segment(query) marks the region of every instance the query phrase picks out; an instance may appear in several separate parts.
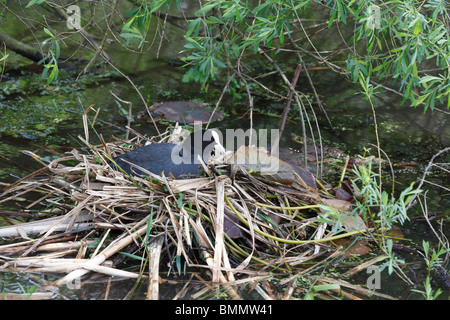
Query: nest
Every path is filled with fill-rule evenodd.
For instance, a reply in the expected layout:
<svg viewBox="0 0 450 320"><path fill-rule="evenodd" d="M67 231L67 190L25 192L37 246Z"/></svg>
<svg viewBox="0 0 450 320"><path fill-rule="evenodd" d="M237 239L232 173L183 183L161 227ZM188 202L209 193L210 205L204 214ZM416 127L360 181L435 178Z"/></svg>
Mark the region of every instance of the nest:
<svg viewBox="0 0 450 320"><path fill-rule="evenodd" d="M340 249L333 241L371 230L351 223L342 227L346 230L337 234L320 217L325 207L341 212L349 211L349 202L335 199L333 188L318 181L318 187L310 186L294 172L294 180L280 182L270 177L251 174L245 166L229 164L230 151L209 159L206 175L193 179L178 180L152 174L148 177L131 177L114 170L107 164L108 158L117 156L149 141L154 143L179 140L179 131L175 136L167 132L149 140L138 134L130 140L92 146L88 144L87 153L74 150L43 168L7 186L0 198L0 204L29 195L32 199L23 214L34 219L30 222L0 228L0 236L15 239L0 247L0 270L8 271L48 272L65 275L51 285L58 287L71 282L90 272L97 272L118 277L140 278L140 273L122 270L114 261L127 247L134 246L134 252L149 260L150 272L143 275L149 282L148 298L158 299L158 283L162 280L159 273L164 258L176 270L175 261L183 261L188 267L209 270L210 281L223 286L231 299L241 299L237 288L241 284L266 277L272 272L284 272L290 275L307 270L311 266L305 263L324 254L338 254ZM94 242L94 235L102 234L99 242Z"/></svg>

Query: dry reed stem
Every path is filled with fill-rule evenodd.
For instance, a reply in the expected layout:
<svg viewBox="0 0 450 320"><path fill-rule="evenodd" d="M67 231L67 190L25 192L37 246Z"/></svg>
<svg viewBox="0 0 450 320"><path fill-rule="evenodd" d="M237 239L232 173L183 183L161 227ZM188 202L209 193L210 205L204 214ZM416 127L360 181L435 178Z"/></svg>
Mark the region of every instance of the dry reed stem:
<svg viewBox="0 0 450 320"><path fill-rule="evenodd" d="M24 234L28 237L37 234L44 232L50 228L54 231L65 231L69 223L66 217L58 217L50 218L24 223L17 225L10 226L0 227L0 237L18 237ZM87 215L81 215L77 217L76 222L78 222L77 228L82 230L93 227L93 223L89 222L93 219ZM87 222L85 223L79 223L81 222Z"/></svg>
<svg viewBox="0 0 450 320"><path fill-rule="evenodd" d="M155 242L154 240L150 245L150 262L149 279L147 297L148 300L159 300L159 268L161 252L164 238L160 235Z"/></svg>
<svg viewBox="0 0 450 320"><path fill-rule="evenodd" d="M88 240L86 241L72 241L53 243L46 244L38 246L35 250L38 251L58 251L71 250L78 249L84 245L88 244L89 245L96 243L92 240ZM7 247L1 246L0 248L0 252L16 251L20 251L29 248L29 246L23 246ZM31 241L34 242L36 241Z"/></svg>
<svg viewBox="0 0 450 320"><path fill-rule="evenodd" d="M112 243L98 255L88 261L82 265L80 269L74 270L64 277L55 282L58 287L71 282L76 279L80 279L83 275L87 273L89 269L99 265L112 255L131 243L136 238L146 232L148 226L144 226L132 234L127 236L120 240Z"/></svg>
<svg viewBox="0 0 450 320"><path fill-rule="evenodd" d="M7 293L0 295L0 300L10 300L8 301L15 300L47 300L51 298L55 295L53 292L35 292L31 294Z"/></svg>
<svg viewBox="0 0 450 320"><path fill-rule="evenodd" d="M291 280L288 285L284 295L283 294L282 300L290 300L294 291L297 282L297 278Z"/></svg>
<svg viewBox="0 0 450 320"><path fill-rule="evenodd" d="M207 248L212 249L213 247L201 223L198 218L194 223L193 219L189 220L193 228L197 235L197 240L200 244L200 248ZM202 249L202 253L207 264L213 272L215 269L215 263L214 259L208 251ZM223 286L233 300L241 300L240 296L234 288L228 285ZM218 278L217 284L228 284L229 282L224 276L221 272L217 272Z"/></svg>
<svg viewBox="0 0 450 320"><path fill-rule="evenodd" d="M189 279L188 280L184 285L180 291L174 296L172 300L177 300L181 297L183 297L186 292L186 290L190 284L194 276L194 272L193 274L191 274Z"/></svg>
<svg viewBox="0 0 450 320"><path fill-rule="evenodd" d="M217 182L218 178L216 178L216 182L217 200L216 217L215 222L215 236L214 259L213 267L212 274L213 272L212 281L217 284L219 281L220 268L222 264L223 252L225 246L224 243L224 197L225 179L221 179Z"/></svg>
<svg viewBox="0 0 450 320"><path fill-rule="evenodd" d="M108 300L109 295L111 287L112 278L111 276L108 280L107 286L106 288L104 300Z"/></svg>
<svg viewBox="0 0 450 320"><path fill-rule="evenodd" d="M328 277L322 276L310 276L311 279L315 280L319 280L324 283L336 284L342 287L346 287L355 291L356 293L367 296L372 296L372 295L391 300L398 300L398 299L389 295L381 293L375 292L377 291L367 289L356 285L354 285L342 280L333 279Z"/></svg>
<svg viewBox="0 0 450 320"><path fill-rule="evenodd" d="M342 277L350 277L374 264L379 262L389 257L385 255L380 255L361 264L342 274Z"/></svg>
<svg viewBox="0 0 450 320"><path fill-rule="evenodd" d="M255 289L264 299L265 300L276 300L271 296L258 284L256 284Z"/></svg>

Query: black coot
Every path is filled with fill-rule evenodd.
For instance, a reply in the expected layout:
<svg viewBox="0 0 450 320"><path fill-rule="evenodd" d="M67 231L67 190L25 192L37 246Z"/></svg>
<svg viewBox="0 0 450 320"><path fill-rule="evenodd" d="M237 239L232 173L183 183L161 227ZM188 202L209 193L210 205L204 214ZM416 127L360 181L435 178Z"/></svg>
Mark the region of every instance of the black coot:
<svg viewBox="0 0 450 320"><path fill-rule="evenodd" d="M184 142L180 145L169 143L157 143L144 146L114 158L115 163L124 171L131 175L146 175L144 172L122 160L126 160L155 174L160 175L164 172L165 177L171 174L176 178L186 178L198 175L202 172L202 164L197 160L199 154L205 163L213 151L215 142L212 137L211 131L201 130L197 130L189 135ZM114 164L110 163L111 167L116 170L121 171Z"/></svg>

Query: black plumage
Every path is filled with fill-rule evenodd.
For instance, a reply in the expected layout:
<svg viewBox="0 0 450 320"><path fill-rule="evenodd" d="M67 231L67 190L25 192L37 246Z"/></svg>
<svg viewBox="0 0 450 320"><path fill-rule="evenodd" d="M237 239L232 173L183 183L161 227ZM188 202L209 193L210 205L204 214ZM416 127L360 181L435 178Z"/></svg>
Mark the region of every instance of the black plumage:
<svg viewBox="0 0 450 320"><path fill-rule="evenodd" d="M197 157L199 154L205 164L211 154L215 144L210 131L200 130L189 135L184 142L180 145L169 143L155 143L141 147L119 156L113 159L114 161L122 170L131 175L146 175L146 173L134 166L130 165L127 161L158 175L163 174L169 177L169 173L176 178L186 178L199 175L202 171L202 166ZM114 163L110 163L111 167L116 170L120 170Z"/></svg>

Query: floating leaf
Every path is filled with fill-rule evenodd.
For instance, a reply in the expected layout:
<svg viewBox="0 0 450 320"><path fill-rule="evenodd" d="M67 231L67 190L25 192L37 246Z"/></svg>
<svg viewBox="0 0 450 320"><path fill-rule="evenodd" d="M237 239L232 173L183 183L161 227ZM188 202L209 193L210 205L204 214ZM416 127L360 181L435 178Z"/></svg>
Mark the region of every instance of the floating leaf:
<svg viewBox="0 0 450 320"><path fill-rule="evenodd" d="M347 201L343 200L335 199L328 199L324 198L320 200L321 203L325 205L336 209L342 211L349 211L351 207L351 203Z"/></svg>
<svg viewBox="0 0 450 320"><path fill-rule="evenodd" d="M303 186L307 186L313 188L317 188L315 177L307 170L299 166L292 165L284 160L269 154L267 150L264 148L242 146L233 154L232 163L240 166L251 173L262 177L266 179L278 182L283 184L290 185L296 182Z"/></svg>
<svg viewBox="0 0 450 320"><path fill-rule="evenodd" d="M358 214L354 214L349 212L344 212L341 217L341 221L344 228L347 232L358 231L364 230L368 228L367 227L364 221Z"/></svg>
<svg viewBox="0 0 450 320"><path fill-rule="evenodd" d="M315 176L310 172L302 166L303 161L302 159L303 153L292 149L280 148L279 151L279 158L291 165L296 174L298 174L303 181L305 185L314 189L317 189L317 185ZM316 156L311 153L317 150L312 146L308 146L308 161L314 162L316 160Z"/></svg>
<svg viewBox="0 0 450 320"><path fill-rule="evenodd" d="M335 241L334 241L336 245L341 246L346 249L342 251L345 257L358 256L362 256L369 253L372 249L371 248L365 240L360 240L354 241L353 239L347 238L342 238Z"/></svg>
<svg viewBox="0 0 450 320"><path fill-rule="evenodd" d="M348 201L350 202L354 200L354 191L350 184L351 183L347 180L346 180L342 182L341 187L337 188L336 191L336 195L337 199Z"/></svg>
<svg viewBox="0 0 450 320"><path fill-rule="evenodd" d="M290 185L295 181L295 176L293 172L293 166L282 160L269 154L265 148L241 146L234 154L231 160L232 163L241 167L253 174L264 177L266 179Z"/></svg>
<svg viewBox="0 0 450 320"><path fill-rule="evenodd" d="M166 119L171 121L175 121L180 123L191 124L198 121L203 123L207 123L211 117L213 110L207 109L206 110L207 104L203 103L198 103L186 101L173 101L169 102L165 102L160 104L155 104L155 113L162 115ZM211 121L219 120L222 116L222 112L216 110L213 115Z"/></svg>

